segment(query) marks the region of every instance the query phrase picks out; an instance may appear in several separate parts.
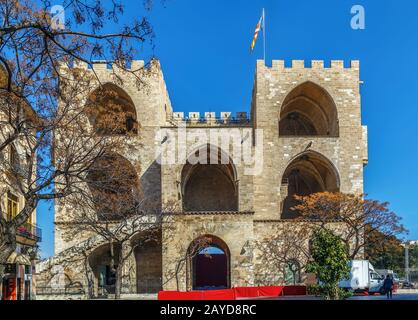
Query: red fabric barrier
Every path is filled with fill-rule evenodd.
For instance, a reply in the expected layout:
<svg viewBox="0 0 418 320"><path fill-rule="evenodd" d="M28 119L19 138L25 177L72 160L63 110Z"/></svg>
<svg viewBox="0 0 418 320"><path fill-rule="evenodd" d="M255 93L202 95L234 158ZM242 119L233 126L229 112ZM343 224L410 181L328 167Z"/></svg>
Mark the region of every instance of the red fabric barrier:
<svg viewBox="0 0 418 320"><path fill-rule="evenodd" d="M263 287L258 287L259 295L261 297L274 297L281 296L283 293L283 286L261 286Z"/></svg>
<svg viewBox="0 0 418 320"><path fill-rule="evenodd" d="M307 287L305 286L285 286L283 289L283 295L288 296L298 296L307 295Z"/></svg>
<svg viewBox="0 0 418 320"><path fill-rule="evenodd" d="M235 297L238 298L247 298L258 297L258 287L237 287L232 289L235 291Z"/></svg>
<svg viewBox="0 0 418 320"><path fill-rule="evenodd" d="M202 291L202 299L205 300L234 300L236 299L234 290L232 289L228 289L226 290L214 290Z"/></svg>
<svg viewBox="0 0 418 320"><path fill-rule="evenodd" d="M238 298L274 297L281 296L296 296L307 295L307 290L306 286L264 286L260 287L240 287L231 289L221 290L195 291L188 292L170 291L160 291L158 294L158 300L234 300Z"/></svg>
<svg viewBox="0 0 418 320"><path fill-rule="evenodd" d="M160 291L158 294L158 300L202 300L203 298L202 292L198 291L185 292L173 291Z"/></svg>

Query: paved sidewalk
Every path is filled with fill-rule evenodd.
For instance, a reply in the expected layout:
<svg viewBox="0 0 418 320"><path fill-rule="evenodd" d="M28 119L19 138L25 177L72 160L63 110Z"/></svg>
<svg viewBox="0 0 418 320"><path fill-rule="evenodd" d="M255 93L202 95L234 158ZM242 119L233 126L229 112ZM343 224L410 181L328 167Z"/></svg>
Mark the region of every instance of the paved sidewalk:
<svg viewBox="0 0 418 320"><path fill-rule="evenodd" d="M386 295L382 296L383 295L365 296L355 296L350 298L349 300L355 300L376 301L390 301L401 300L418 301L418 294L412 293L406 294L400 293L396 293L394 294L393 295L393 299L391 300L386 297Z"/></svg>
<svg viewBox="0 0 418 320"><path fill-rule="evenodd" d="M418 289L398 289L397 292L399 294L417 294L418 296Z"/></svg>

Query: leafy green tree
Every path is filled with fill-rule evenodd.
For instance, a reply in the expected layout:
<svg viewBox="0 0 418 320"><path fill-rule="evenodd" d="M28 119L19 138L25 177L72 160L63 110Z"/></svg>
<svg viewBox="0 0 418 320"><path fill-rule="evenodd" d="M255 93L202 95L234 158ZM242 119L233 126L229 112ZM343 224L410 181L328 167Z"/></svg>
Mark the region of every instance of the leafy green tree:
<svg viewBox="0 0 418 320"><path fill-rule="evenodd" d="M337 236L329 230L319 228L314 231L312 239L311 248L312 261L307 264L306 271L316 274L319 284L319 293L327 299L337 299L345 298L345 296L338 286L340 281L345 278L349 277L350 268L349 267L349 256L347 250L347 248L341 238Z"/></svg>
<svg viewBox="0 0 418 320"><path fill-rule="evenodd" d="M382 233L376 230L370 230L366 225L365 234L365 258L371 262L376 269L389 269L394 271L400 275L404 275L405 249L401 240L394 236L389 237Z"/></svg>
<svg viewBox="0 0 418 320"><path fill-rule="evenodd" d="M412 268L418 268L418 245L413 245L415 246L411 246L409 250L410 266Z"/></svg>

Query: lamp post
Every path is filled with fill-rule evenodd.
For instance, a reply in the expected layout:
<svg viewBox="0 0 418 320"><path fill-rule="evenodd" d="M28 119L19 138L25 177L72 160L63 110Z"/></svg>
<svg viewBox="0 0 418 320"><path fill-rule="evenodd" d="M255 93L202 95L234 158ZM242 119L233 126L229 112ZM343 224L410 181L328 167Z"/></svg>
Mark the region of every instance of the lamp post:
<svg viewBox="0 0 418 320"><path fill-rule="evenodd" d="M408 241L406 242L405 243L405 277L408 284L410 282L410 278L409 261L409 248L410 242Z"/></svg>

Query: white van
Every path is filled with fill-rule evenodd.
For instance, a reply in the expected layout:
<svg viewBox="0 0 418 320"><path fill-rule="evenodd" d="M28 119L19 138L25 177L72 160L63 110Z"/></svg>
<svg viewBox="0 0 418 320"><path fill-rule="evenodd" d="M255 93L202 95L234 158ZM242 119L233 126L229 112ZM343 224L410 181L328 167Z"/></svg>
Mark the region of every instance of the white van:
<svg viewBox="0 0 418 320"><path fill-rule="evenodd" d="M350 263L350 278L340 282L339 287L349 289L355 292L367 292L370 294L379 293L384 294L383 286L384 278L380 274L376 272L372 264L367 260L351 260Z"/></svg>

